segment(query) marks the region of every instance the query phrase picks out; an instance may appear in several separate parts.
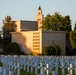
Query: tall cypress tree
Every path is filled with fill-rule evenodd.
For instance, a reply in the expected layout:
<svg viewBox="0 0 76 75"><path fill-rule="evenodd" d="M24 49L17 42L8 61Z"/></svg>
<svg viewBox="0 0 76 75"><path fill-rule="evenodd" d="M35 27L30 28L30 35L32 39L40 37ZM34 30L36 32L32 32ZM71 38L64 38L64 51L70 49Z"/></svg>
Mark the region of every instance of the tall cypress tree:
<svg viewBox="0 0 76 75"><path fill-rule="evenodd" d="M11 32L15 31L17 26L16 25L14 21L11 21L11 17L9 16L5 17L5 20L3 20L3 28L2 26L3 32L3 37L8 38L6 37L10 37L10 32Z"/></svg>
<svg viewBox="0 0 76 75"><path fill-rule="evenodd" d="M76 21L75 24L74 30L76 30Z"/></svg>
<svg viewBox="0 0 76 75"><path fill-rule="evenodd" d="M6 45L11 42L11 36L10 32L14 32L15 31L17 26L13 20L12 22L12 18L9 16L5 17L5 19L3 21L3 28L2 26L3 32L3 44Z"/></svg>

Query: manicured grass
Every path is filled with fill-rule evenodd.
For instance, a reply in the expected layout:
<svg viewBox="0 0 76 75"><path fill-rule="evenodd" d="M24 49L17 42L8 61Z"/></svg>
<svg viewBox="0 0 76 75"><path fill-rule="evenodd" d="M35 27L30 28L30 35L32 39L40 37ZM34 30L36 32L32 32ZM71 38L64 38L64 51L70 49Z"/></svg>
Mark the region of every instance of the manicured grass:
<svg viewBox="0 0 76 75"><path fill-rule="evenodd" d="M32 74L23 70L19 71L22 73L19 75L35 75L33 72Z"/></svg>
<svg viewBox="0 0 76 75"><path fill-rule="evenodd" d="M2 66L2 63L0 61L0 66Z"/></svg>

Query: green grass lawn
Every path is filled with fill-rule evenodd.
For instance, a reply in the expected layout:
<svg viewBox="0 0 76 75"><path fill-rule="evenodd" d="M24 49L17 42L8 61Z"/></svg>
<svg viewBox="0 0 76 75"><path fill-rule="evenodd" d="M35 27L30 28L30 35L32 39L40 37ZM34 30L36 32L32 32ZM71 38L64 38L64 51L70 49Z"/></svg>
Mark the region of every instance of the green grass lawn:
<svg viewBox="0 0 76 75"><path fill-rule="evenodd" d="M35 75L33 72L32 74L23 70L19 71L22 73L19 75Z"/></svg>

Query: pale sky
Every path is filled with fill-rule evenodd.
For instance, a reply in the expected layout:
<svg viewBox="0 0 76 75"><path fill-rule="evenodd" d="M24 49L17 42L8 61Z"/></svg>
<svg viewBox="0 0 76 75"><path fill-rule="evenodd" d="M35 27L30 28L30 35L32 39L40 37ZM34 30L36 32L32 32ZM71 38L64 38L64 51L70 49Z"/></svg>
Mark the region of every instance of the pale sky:
<svg viewBox="0 0 76 75"><path fill-rule="evenodd" d="M45 16L49 13L51 15L55 14L54 13L54 12L58 12L63 16L69 15L72 23L70 24L72 24L72 28L74 28L74 26L76 19L76 0L0 0L0 31L2 27L2 20L4 20L6 16L11 16L12 20L30 20L28 21L33 20L35 21L35 19L39 5L41 6L44 16Z"/></svg>

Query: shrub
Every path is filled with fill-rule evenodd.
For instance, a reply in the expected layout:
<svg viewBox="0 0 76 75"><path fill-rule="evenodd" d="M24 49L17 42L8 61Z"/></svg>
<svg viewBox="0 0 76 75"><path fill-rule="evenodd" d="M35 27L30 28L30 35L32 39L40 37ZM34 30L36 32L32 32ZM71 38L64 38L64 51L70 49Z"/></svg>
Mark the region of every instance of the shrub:
<svg viewBox="0 0 76 75"><path fill-rule="evenodd" d="M74 30L70 32L70 41L73 49L76 50L76 30Z"/></svg>
<svg viewBox="0 0 76 75"><path fill-rule="evenodd" d="M51 45L44 48L43 51L43 55L60 55L61 54L61 50L59 46L54 44L51 44Z"/></svg>
<svg viewBox="0 0 76 75"><path fill-rule="evenodd" d="M58 45L54 45L54 47L56 51L56 55L60 55L61 54L61 50L59 46Z"/></svg>
<svg viewBox="0 0 76 75"><path fill-rule="evenodd" d="M0 37L0 44L1 42L1 35Z"/></svg>
<svg viewBox="0 0 76 75"><path fill-rule="evenodd" d="M4 55L4 52L0 52L0 55Z"/></svg>
<svg viewBox="0 0 76 75"><path fill-rule="evenodd" d="M5 48L4 46L4 50L5 54L19 54L20 53L20 49L18 44L15 42L13 43L9 43Z"/></svg>
<svg viewBox="0 0 76 75"><path fill-rule="evenodd" d="M72 56L75 56L76 54L76 50L74 49L73 48L70 52L71 57Z"/></svg>

